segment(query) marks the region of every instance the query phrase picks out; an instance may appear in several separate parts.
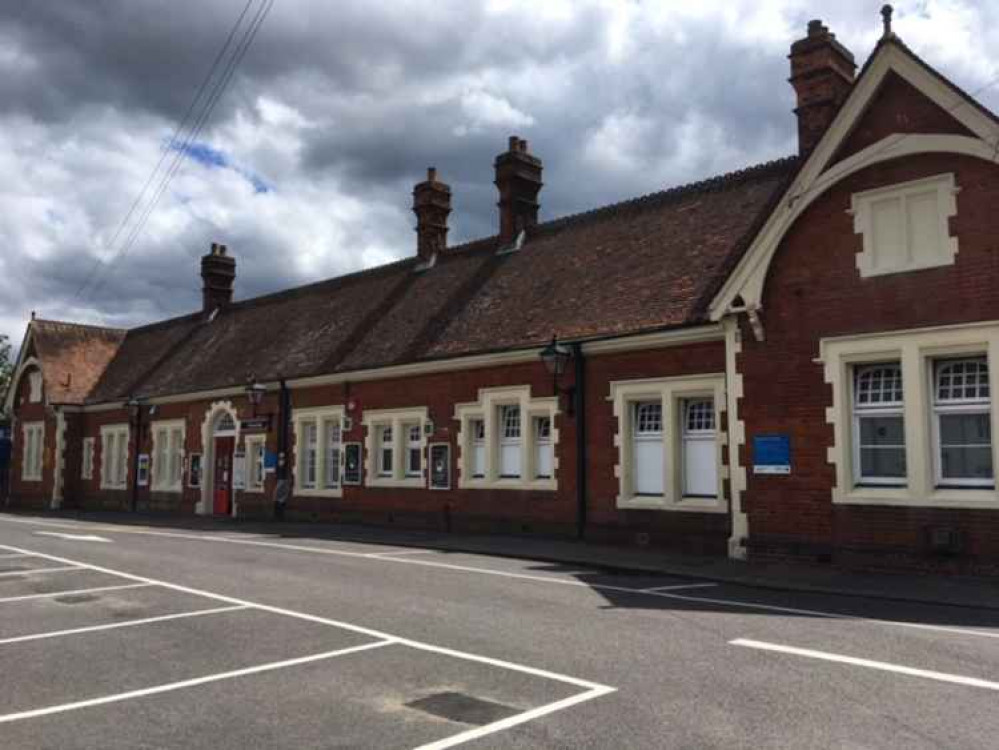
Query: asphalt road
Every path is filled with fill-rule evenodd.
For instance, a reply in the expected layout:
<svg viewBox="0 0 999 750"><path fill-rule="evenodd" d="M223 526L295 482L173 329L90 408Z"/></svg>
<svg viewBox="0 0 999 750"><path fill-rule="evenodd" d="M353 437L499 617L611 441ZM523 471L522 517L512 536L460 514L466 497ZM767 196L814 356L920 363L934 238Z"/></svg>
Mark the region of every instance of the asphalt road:
<svg viewBox="0 0 999 750"><path fill-rule="evenodd" d="M241 532L223 524L216 530L132 526L0 515L0 749L91 748L275 749L348 748L442 750L447 747L548 749L695 748L948 748L996 748L999 739L999 612L786 592L660 576L615 574L543 563L349 541Z"/></svg>

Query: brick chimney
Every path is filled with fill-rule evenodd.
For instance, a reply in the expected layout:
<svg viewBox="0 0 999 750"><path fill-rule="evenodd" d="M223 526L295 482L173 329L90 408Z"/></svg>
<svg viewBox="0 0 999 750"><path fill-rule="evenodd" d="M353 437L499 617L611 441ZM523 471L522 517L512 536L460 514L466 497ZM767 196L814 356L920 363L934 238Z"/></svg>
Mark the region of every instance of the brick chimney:
<svg viewBox="0 0 999 750"><path fill-rule="evenodd" d="M515 241L521 230L537 224L539 207L537 196L543 184L541 180L542 168L542 161L529 153L527 141L511 135L508 151L496 157L495 164L495 182L500 194L499 206L500 222L499 238L502 245Z"/></svg>
<svg viewBox="0 0 999 750"><path fill-rule="evenodd" d="M451 210L451 190L448 185L437 180L437 168L429 167L427 173L427 179L413 187L413 210L417 218L417 256L425 262L431 261L435 255L446 248L448 231L447 220Z"/></svg>
<svg viewBox="0 0 999 750"><path fill-rule="evenodd" d="M836 40L835 35L819 20L811 20L808 25L807 36L793 43L789 57L791 66L791 76L789 80L797 95L797 106L794 111L798 121L799 153L804 156L813 149L834 118L852 87L856 66L852 53Z"/></svg>
<svg viewBox="0 0 999 750"><path fill-rule="evenodd" d="M212 243L210 252L201 258L201 274L203 281L203 312L209 313L230 303L232 299L235 274L235 259L227 254L227 247L222 244Z"/></svg>

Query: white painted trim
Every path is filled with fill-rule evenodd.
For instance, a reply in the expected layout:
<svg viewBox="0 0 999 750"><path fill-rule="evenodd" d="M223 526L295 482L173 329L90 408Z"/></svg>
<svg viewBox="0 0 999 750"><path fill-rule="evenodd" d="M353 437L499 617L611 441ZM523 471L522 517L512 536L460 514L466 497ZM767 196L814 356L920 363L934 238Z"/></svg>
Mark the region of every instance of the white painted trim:
<svg viewBox="0 0 999 750"><path fill-rule="evenodd" d="M180 494L183 490L184 478L183 468L187 453L186 448L187 430L186 432L187 419L176 419L160 420L152 421L149 427L152 440L150 488L152 492ZM169 451L169 433L179 428L181 432L179 454L178 459L181 470L179 480L172 484L163 481L164 467L158 466L157 458L159 451L159 440L158 431L167 430L167 443L166 450Z"/></svg>
<svg viewBox="0 0 999 750"><path fill-rule="evenodd" d="M739 372L737 358L742 351L741 333L737 319L728 316L724 322L726 337L726 380L729 487L731 514L731 529L728 544L728 554L731 559L745 560L747 556L746 542L748 541L750 532L748 515L743 505L743 498L747 483L747 472L740 460L740 450L745 444L745 424L739 417L739 402L744 396L743 375Z"/></svg>
<svg viewBox="0 0 999 750"><path fill-rule="evenodd" d="M65 437L67 428L65 416L62 410L57 408L56 413L55 440L53 463L53 486L50 507L54 510L61 508L64 495L65 475L65 450L66 446Z"/></svg>
<svg viewBox="0 0 999 750"><path fill-rule="evenodd" d="M425 488L427 484L427 438L425 426L429 418L429 411L427 407L364 410L362 424L366 428L364 470L367 487ZM404 434L403 424L418 424L421 436L421 470L419 476L407 476L405 471L408 457L408 440ZM381 446L376 443L380 427L392 427L392 477L387 477L380 474L377 467Z"/></svg>
<svg viewBox="0 0 999 750"><path fill-rule="evenodd" d="M4 411L8 414L13 415L14 409L14 401L15 395L20 387L20 382L23 376L28 372L29 368L36 368L41 372L41 362L35 357L29 357L20 363L10 381L4 404Z"/></svg>
<svg viewBox="0 0 999 750"><path fill-rule="evenodd" d="M25 482L43 482L44 470L45 436L45 421L43 420L22 421L19 425L21 436L21 444L20 451L14 451L15 457L19 452L20 458L20 481ZM37 473L33 467L27 467L29 442L28 432L39 432L37 449L38 457L37 464L38 468ZM30 468L30 472L25 471Z"/></svg>
<svg viewBox="0 0 999 750"><path fill-rule="evenodd" d="M733 301L740 295L750 310L759 308L767 271L781 239L800 214L820 195L835 183L860 170L877 163L914 154L940 152L963 154L992 161L999 141L999 124L964 100L908 53L892 43L886 43L880 48L823 137L812 152L786 192L786 198L771 214L762 229L714 298L710 306L710 318L716 322L733 310ZM891 71L897 74L967 127L976 136L893 134L826 170L835 154L869 106L883 80Z"/></svg>
<svg viewBox="0 0 999 750"><path fill-rule="evenodd" d="M234 444L238 445L241 426L237 409L233 405L231 401L215 401L206 409L205 416L201 428L201 454L202 458L201 475L201 499L196 507L196 513L202 515L211 515L214 510L213 496L214 474L214 425L217 418L223 412L228 413L232 418L235 424ZM235 515L236 509L235 495L236 489L232 488L233 495L232 514Z"/></svg>
<svg viewBox="0 0 999 750"><path fill-rule="evenodd" d="M100 480L99 485L101 490L122 490L128 488L128 479L131 468L129 459L132 453L131 434L130 425L126 423L116 423L101 426L99 431L101 442ZM123 459L125 463L124 481L120 483L116 481L110 482L105 470L110 464L107 451L108 438L113 434L115 435L115 450L119 451L120 440L124 439L125 451Z"/></svg>
<svg viewBox="0 0 999 750"><path fill-rule="evenodd" d="M725 335L723 327L719 323L686 328L596 341L584 342L581 347L584 355L590 356L646 350L713 341L724 341Z"/></svg>
<svg viewBox="0 0 999 750"><path fill-rule="evenodd" d="M292 413L292 422L294 437L294 443L291 453L292 457L291 466L294 496L302 497L317 497L338 498L343 496L343 459L345 407L341 405L326 406L294 409ZM339 420L341 428L341 460L339 485L335 488L324 488L327 450L323 424L325 420ZM307 421L317 421L317 445L316 486L311 488L300 485L300 448L303 444L303 424Z"/></svg>

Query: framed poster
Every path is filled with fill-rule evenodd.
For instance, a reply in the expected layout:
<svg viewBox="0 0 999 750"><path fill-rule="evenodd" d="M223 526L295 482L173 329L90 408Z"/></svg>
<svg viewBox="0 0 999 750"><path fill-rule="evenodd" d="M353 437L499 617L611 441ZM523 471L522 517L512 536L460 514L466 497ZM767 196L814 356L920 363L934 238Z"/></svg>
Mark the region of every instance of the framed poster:
<svg viewBox="0 0 999 750"><path fill-rule="evenodd" d="M343 479L343 485L360 485L362 474L362 448L361 443L351 442L343 445L344 456Z"/></svg>
<svg viewBox="0 0 999 750"><path fill-rule="evenodd" d="M242 490L246 488L246 456L244 452L239 451L234 453L233 460L233 489Z"/></svg>
<svg viewBox="0 0 999 750"><path fill-rule="evenodd" d="M451 476L450 443L430 443L429 447L430 479L430 490L449 490L451 486L450 480Z"/></svg>
<svg viewBox="0 0 999 750"><path fill-rule="evenodd" d="M149 482L150 466L150 458L149 454L140 454L138 457L137 482L138 486L143 487L148 486Z"/></svg>
<svg viewBox="0 0 999 750"><path fill-rule="evenodd" d="M194 488L201 488L202 463L202 454L198 453L192 453L189 458L188 481L189 487Z"/></svg>

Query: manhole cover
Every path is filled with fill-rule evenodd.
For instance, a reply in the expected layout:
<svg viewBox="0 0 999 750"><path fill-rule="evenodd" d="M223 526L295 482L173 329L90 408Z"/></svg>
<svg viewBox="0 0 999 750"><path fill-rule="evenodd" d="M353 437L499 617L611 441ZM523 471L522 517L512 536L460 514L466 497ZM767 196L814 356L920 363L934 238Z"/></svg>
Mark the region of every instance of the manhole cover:
<svg viewBox="0 0 999 750"><path fill-rule="evenodd" d="M55 602L63 604L81 604L96 601L100 599L99 595L87 594L80 594L76 595L67 595L54 598Z"/></svg>
<svg viewBox="0 0 999 750"><path fill-rule="evenodd" d="M450 721L474 725L483 725L510 717L522 712L518 708L456 692L443 692L410 702L406 706Z"/></svg>

